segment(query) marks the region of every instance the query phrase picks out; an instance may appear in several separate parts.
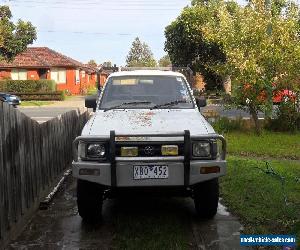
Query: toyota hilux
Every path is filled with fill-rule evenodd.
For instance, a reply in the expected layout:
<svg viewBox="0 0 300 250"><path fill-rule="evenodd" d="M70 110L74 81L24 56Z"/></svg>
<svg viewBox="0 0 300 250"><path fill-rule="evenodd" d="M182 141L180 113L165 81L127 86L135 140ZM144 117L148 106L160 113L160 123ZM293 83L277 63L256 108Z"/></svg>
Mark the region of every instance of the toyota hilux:
<svg viewBox="0 0 300 250"><path fill-rule="evenodd" d="M109 76L99 96L86 99L86 107L94 110L93 114L83 129L82 133L74 142L73 176L77 179L77 203L80 216L85 220L93 220L101 218L103 200L108 197L116 197L120 195L132 195L137 192L145 193L150 191L157 194L168 193L172 195L188 195L194 199L195 208L200 217L212 218L217 212L219 193L218 178L226 174L226 142L222 136L216 133L212 127L200 113L200 108L206 105L206 100L202 98L194 98L191 88L183 74L177 72L152 70L115 72Z"/></svg>

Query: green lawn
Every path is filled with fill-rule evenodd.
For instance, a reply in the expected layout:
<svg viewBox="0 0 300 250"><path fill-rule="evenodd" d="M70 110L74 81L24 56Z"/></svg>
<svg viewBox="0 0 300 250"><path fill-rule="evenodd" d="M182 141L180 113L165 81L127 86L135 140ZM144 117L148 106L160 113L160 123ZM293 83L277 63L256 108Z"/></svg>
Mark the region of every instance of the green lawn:
<svg viewBox="0 0 300 250"><path fill-rule="evenodd" d="M221 179L221 194L226 204L232 212L241 218L245 225L245 233L254 234L281 234L296 233L300 238L300 163L276 160L277 161L269 161L269 165L273 168L274 172L285 178L283 185L279 176L261 171L266 169L266 165L265 161L249 159L238 157L228 157L228 171L226 176Z"/></svg>
<svg viewBox="0 0 300 250"><path fill-rule="evenodd" d="M255 234L296 234L298 239L300 238L300 134L279 133L271 132L264 132L262 136L257 136L253 133L249 132L229 132L225 134L228 145L228 152L229 152L227 173L226 176L221 178L221 195L230 211L238 216L242 221L245 227L244 233ZM268 172L266 163L268 162L269 170Z"/></svg>
<svg viewBox="0 0 300 250"><path fill-rule="evenodd" d="M51 101L22 101L21 106L38 106L49 105L55 102Z"/></svg>
<svg viewBox="0 0 300 250"><path fill-rule="evenodd" d="M257 156L261 157L282 159L286 158L291 159L300 159L300 133L296 134L283 133L269 132L264 132L262 136L257 136L253 133L249 132L230 132L224 135L228 143L228 151L230 155L245 156Z"/></svg>

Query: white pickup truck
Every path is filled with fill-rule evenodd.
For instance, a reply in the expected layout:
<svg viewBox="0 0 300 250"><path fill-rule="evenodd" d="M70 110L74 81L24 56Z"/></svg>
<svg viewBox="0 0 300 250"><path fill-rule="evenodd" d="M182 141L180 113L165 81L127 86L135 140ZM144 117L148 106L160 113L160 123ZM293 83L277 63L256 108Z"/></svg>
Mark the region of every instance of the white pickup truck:
<svg viewBox="0 0 300 250"><path fill-rule="evenodd" d="M155 194L186 195L191 196L194 200L196 210L201 217L210 218L216 214L219 196L218 178L226 174L226 142L222 136L215 133L214 129L204 118L199 111L200 107L207 105L205 99L195 99L187 81L181 73L168 71L144 70L114 73L109 76L101 93L97 99L86 99L86 107L94 109L94 113L82 131L82 135L76 138L74 146L73 176L77 178L77 201L79 214L85 220L93 220L101 218L102 203L105 198L137 194L148 195L149 191Z"/></svg>

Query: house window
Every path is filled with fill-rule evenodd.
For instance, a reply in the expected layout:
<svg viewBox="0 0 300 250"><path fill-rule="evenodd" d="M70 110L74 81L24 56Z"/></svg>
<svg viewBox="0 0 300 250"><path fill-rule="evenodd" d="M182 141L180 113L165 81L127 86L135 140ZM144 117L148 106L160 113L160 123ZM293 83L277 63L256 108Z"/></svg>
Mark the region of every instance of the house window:
<svg viewBox="0 0 300 250"><path fill-rule="evenodd" d="M27 80L27 70L23 69L12 69L11 72L11 79L14 80Z"/></svg>
<svg viewBox="0 0 300 250"><path fill-rule="evenodd" d="M66 69L52 68L51 71L51 80L54 80L56 83L61 84L65 84L66 82Z"/></svg>
<svg viewBox="0 0 300 250"><path fill-rule="evenodd" d="M80 74L79 70L76 70L75 81L76 84L79 84L80 82Z"/></svg>

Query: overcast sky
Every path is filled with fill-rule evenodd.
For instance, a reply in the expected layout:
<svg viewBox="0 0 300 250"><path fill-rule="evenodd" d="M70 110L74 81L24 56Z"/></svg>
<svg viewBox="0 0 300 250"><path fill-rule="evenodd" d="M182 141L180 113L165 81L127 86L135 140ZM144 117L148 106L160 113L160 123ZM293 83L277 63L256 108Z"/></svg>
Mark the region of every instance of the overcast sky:
<svg viewBox="0 0 300 250"><path fill-rule="evenodd" d="M33 25L37 27L38 34L38 38L33 46L46 46L82 62L86 62L91 59L95 59L99 63L106 61L111 61L119 65L124 65L128 51L134 38L138 36L150 46L157 60L164 55L164 28L181 13L182 8L190 4L190 0L0 0L1 4L8 4L11 8L14 20L21 19L31 21Z"/></svg>

